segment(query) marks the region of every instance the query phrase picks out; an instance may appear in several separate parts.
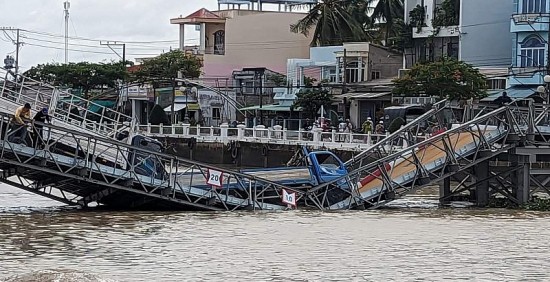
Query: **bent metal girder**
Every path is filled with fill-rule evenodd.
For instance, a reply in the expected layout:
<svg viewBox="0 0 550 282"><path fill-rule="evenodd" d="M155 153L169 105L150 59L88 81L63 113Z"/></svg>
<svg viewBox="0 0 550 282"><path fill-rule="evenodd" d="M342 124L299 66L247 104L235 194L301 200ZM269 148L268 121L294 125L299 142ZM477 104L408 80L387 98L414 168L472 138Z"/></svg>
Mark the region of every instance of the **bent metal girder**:
<svg viewBox="0 0 550 282"><path fill-rule="evenodd" d="M12 112L14 110L8 108L7 105L21 106L26 103L30 104L33 110L39 110L46 107L49 108L49 115L59 124L66 124L92 132L98 135L115 139L117 135L127 131L131 136L134 131L137 124L135 119L118 111L95 102L73 94L41 81L35 80L21 74L16 74L9 70L0 67L0 101L3 101L4 111Z"/></svg>
<svg viewBox="0 0 550 282"><path fill-rule="evenodd" d="M361 166L347 175L309 190L307 194L308 200L320 209L326 210L358 208L362 207L375 208L417 189L443 179L478 164L514 147L514 143L507 142L508 137L512 136L526 140L529 134L535 134L537 127L532 120L536 120L533 109L527 111L515 106L509 105L489 112L481 113L472 120L418 143L398 152L383 157L369 164Z"/></svg>
<svg viewBox="0 0 550 282"><path fill-rule="evenodd" d="M49 124L35 124L43 126L43 135L39 136L37 144L17 144L7 141L12 133L6 129L10 115L0 114L0 132L5 132L0 141L0 167L3 171L0 181L62 202L86 206L92 202L103 204L138 208L142 205L156 203L160 206L181 209L210 210L261 209L285 209L287 205L280 202L284 190L296 194L297 201L302 201L304 193L265 179L213 166L191 161L133 146L106 138ZM207 184L208 175L215 172L222 175L217 186ZM149 165L150 174L143 174L144 165ZM67 143L73 143L72 147L66 146Z"/></svg>
<svg viewBox="0 0 550 282"><path fill-rule="evenodd" d="M443 100L434 104L430 110L403 126L399 129L388 136L380 140L375 144L349 160L344 164L351 170L359 168L373 161L397 152L403 149L403 147L420 142L427 139L425 128L430 121L437 120L441 113L445 110L450 109L448 100ZM386 126L390 126L388 123Z"/></svg>

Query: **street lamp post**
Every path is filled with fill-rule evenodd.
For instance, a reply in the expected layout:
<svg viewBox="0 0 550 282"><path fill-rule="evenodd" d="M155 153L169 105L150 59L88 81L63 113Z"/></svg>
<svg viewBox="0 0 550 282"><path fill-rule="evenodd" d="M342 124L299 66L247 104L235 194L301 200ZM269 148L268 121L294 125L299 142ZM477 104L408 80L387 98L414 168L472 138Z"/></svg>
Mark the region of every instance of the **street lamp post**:
<svg viewBox="0 0 550 282"><path fill-rule="evenodd" d="M550 108L550 75L545 75L543 79L545 84L543 87L542 85L537 87L537 92L543 94L544 102L547 111L546 116L546 123L548 124L550 121L550 114L548 108L549 106Z"/></svg>
<svg viewBox="0 0 550 282"><path fill-rule="evenodd" d="M184 95L185 93L185 109L184 122L185 124L189 124L188 109L188 101L190 89L189 89L184 86L182 86L181 88L180 86L180 90Z"/></svg>

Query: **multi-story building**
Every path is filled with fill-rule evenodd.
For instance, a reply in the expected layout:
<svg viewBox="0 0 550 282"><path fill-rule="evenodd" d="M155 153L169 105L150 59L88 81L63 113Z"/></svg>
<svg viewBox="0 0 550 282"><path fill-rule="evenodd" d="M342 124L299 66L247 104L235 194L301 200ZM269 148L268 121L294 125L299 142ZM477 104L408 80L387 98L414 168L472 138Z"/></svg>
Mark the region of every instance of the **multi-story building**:
<svg viewBox="0 0 550 282"><path fill-rule="evenodd" d="M402 64L401 54L382 46L365 42L359 42L357 43L345 43L339 46L312 47L310 51L310 58L306 59L300 59L294 58L288 60L287 69L287 77L291 85L298 87L303 86L305 77L313 78L320 82L340 84L344 82L351 84L383 79L395 78Z"/></svg>
<svg viewBox="0 0 550 282"><path fill-rule="evenodd" d="M509 32L509 21L514 10L514 3L519 0L405 0L405 21L413 26L409 46L405 50L403 62L405 71L416 63L433 61L445 56L455 58L478 67L488 78L488 88L506 88L506 78L508 74L508 69L514 61L509 47L514 37ZM539 4L544 1L546 0L538 0Z"/></svg>
<svg viewBox="0 0 550 282"><path fill-rule="evenodd" d="M391 103L391 91L389 87L402 65L402 54L382 46L366 42L346 43L340 46L313 47L310 52L311 56L309 59L292 59L288 60L287 80L295 90L305 86L306 77L313 78L320 82L333 86L334 98L338 101L333 110L341 116L346 116L355 125L360 125L368 118L376 119L376 113ZM342 95L342 90L344 83L347 93Z"/></svg>
<svg viewBox="0 0 550 282"><path fill-rule="evenodd" d="M249 67L255 68L260 67L282 73L286 73L286 63L288 58L308 58L311 38L290 31L290 25L296 23L306 15L300 12L269 11L263 10L257 1L248 1L238 0L224 1L218 3L238 8L229 10L211 11L203 8L188 16L170 19L172 24L180 25L180 49L185 49L186 33L185 25L193 25L200 33L199 45L194 52L203 58L203 78L224 77L230 77L233 71ZM272 3L279 2L291 7L295 4L299 4L307 0L272 1L258 1L262 3ZM242 4L249 8L250 4L257 9L239 9Z"/></svg>
<svg viewBox="0 0 550 282"><path fill-rule="evenodd" d="M544 75L548 74L548 56L550 55L548 45L550 37L549 29L550 25L550 1L542 0L514 0L514 13L511 18L511 24L510 31L513 33L512 52L513 59L509 82L511 88L509 92L518 98L531 95L537 87L544 84Z"/></svg>

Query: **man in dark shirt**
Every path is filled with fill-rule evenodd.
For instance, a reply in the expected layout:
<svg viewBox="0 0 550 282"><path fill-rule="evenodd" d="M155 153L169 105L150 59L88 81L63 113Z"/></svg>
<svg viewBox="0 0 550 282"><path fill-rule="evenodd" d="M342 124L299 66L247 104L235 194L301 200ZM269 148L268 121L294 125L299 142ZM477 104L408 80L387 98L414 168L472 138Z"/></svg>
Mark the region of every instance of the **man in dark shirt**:
<svg viewBox="0 0 550 282"><path fill-rule="evenodd" d="M513 101L508 95L507 97L507 92L503 92L501 96L494 100L495 101L493 102L499 106L503 106L503 105L511 103Z"/></svg>
<svg viewBox="0 0 550 282"><path fill-rule="evenodd" d="M38 147L36 148L40 148L44 145L42 131L43 133L43 125L34 122L38 122L42 123L51 122L51 118L48 114L48 109L44 107L41 111L37 112L33 119L34 138L34 144Z"/></svg>

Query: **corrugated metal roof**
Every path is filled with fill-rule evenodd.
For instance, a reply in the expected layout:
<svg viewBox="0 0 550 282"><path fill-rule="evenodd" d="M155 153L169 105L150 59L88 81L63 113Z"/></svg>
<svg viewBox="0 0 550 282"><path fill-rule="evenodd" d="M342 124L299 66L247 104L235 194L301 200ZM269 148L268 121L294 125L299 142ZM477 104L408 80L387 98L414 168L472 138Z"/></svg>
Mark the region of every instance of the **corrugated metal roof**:
<svg viewBox="0 0 550 282"><path fill-rule="evenodd" d="M341 95L336 96L339 97L343 98L345 97L351 99L369 99L378 98L389 95L392 93L390 92L369 92L365 93L361 92L355 92L351 93L348 93Z"/></svg>
<svg viewBox="0 0 550 282"><path fill-rule="evenodd" d="M491 102L495 100L502 95L503 92L507 92L508 97L509 97L514 100L527 98L533 95L537 95L536 91L530 88L508 88L510 89L494 91L489 92L490 95L488 97L481 99L481 102Z"/></svg>

